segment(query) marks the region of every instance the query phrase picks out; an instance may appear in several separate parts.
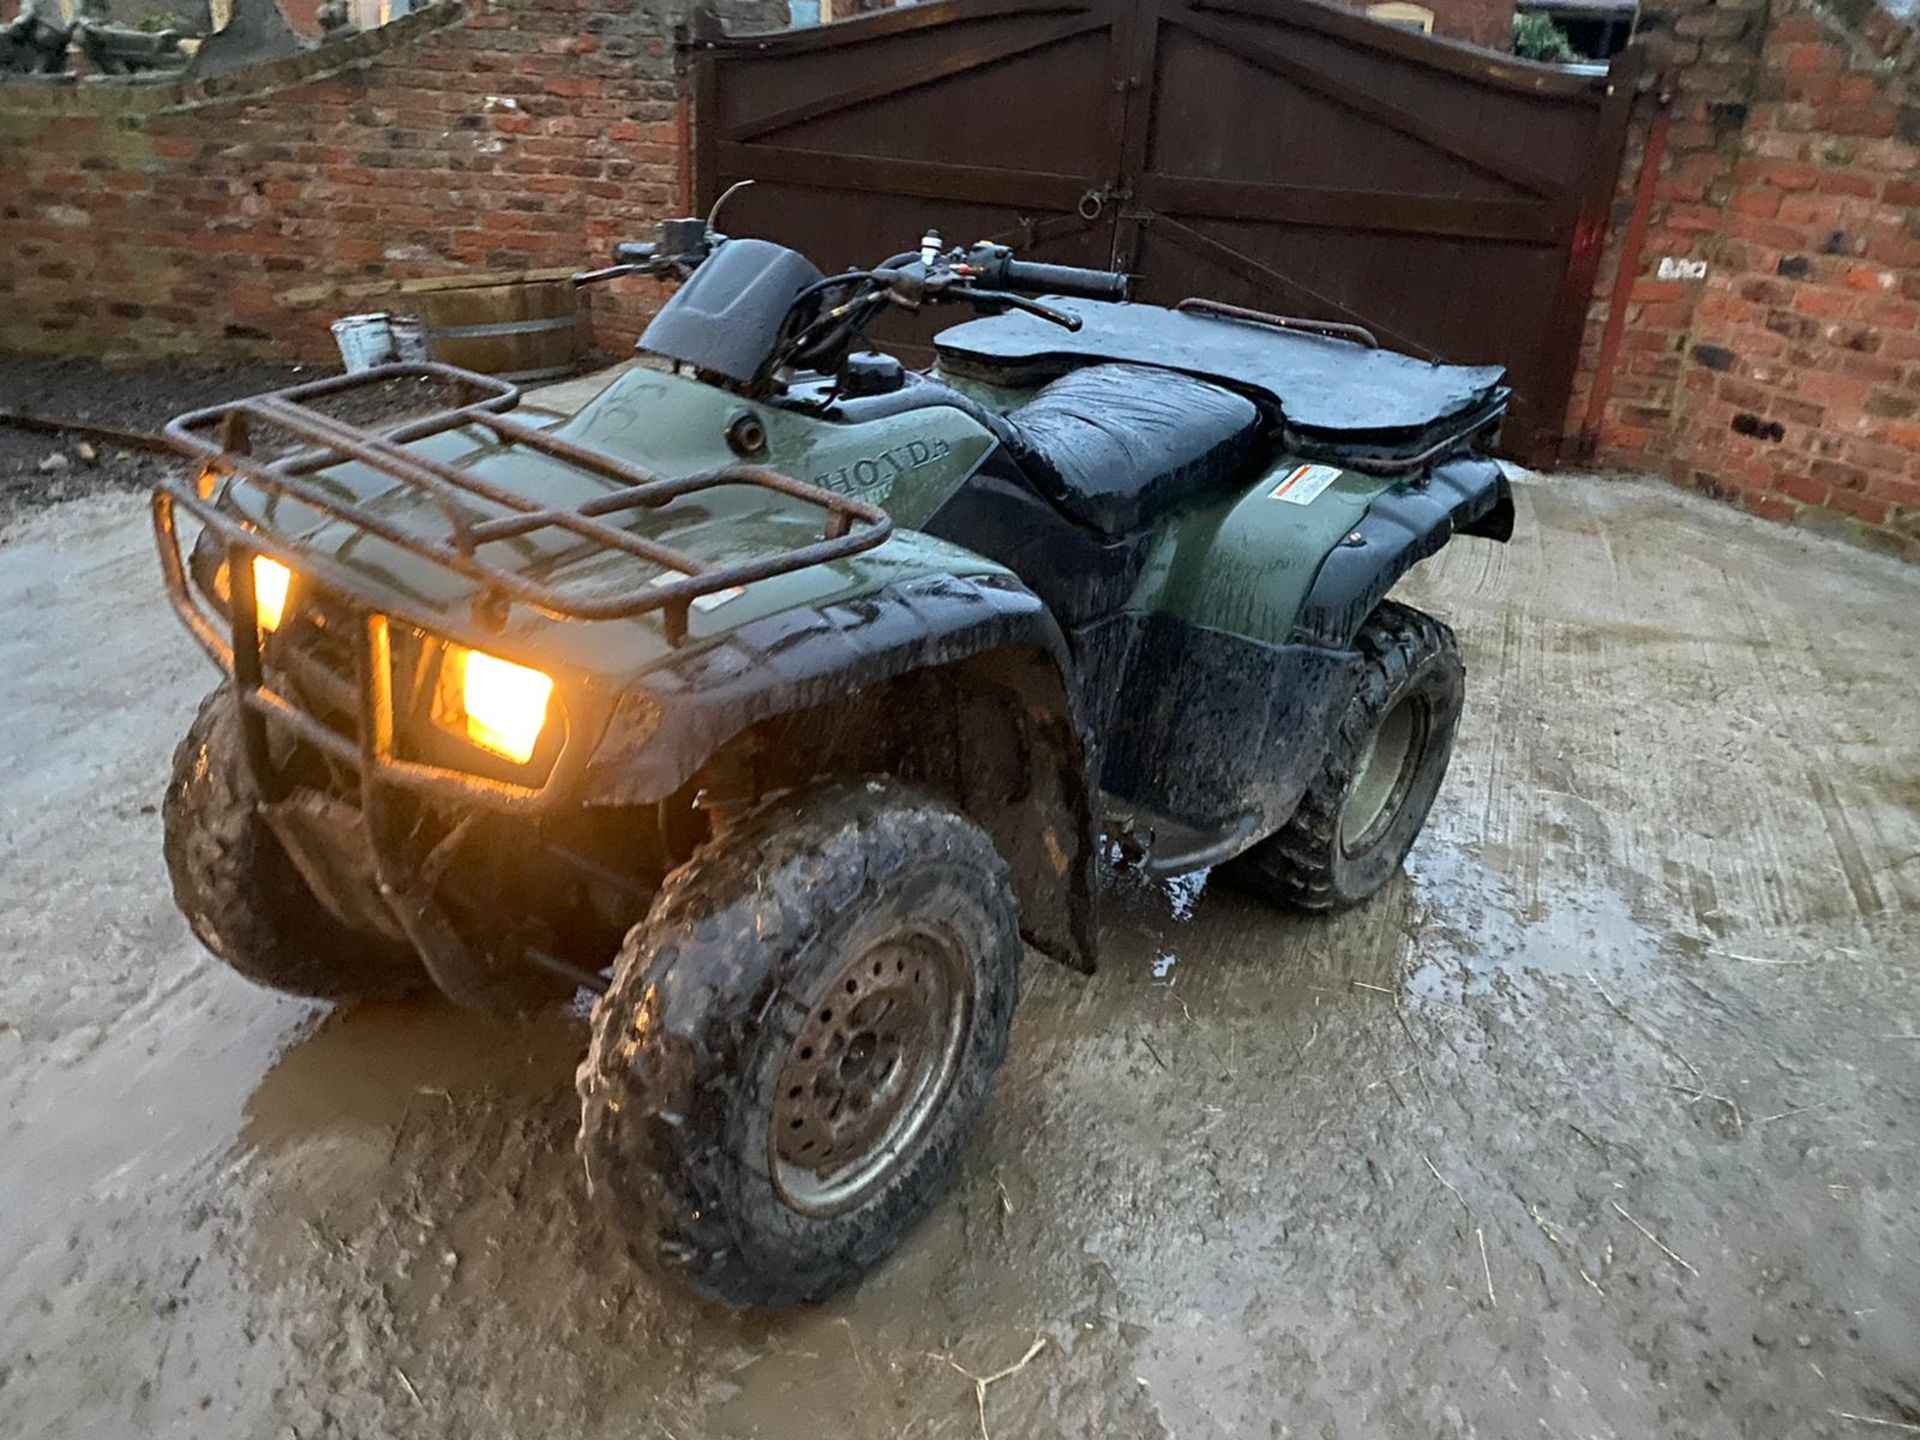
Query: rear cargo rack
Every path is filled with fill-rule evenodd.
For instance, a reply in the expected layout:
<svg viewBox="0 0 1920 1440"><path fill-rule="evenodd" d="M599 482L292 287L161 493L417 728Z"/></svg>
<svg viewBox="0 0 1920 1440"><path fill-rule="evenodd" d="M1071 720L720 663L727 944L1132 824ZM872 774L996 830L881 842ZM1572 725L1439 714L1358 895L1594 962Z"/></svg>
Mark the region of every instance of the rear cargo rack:
<svg viewBox="0 0 1920 1440"><path fill-rule="evenodd" d="M661 477L501 414L519 402L518 388L492 378L438 363L401 363L303 384L180 415L162 433L173 447L204 466L199 482L161 484L177 501L210 524L207 477L237 476L451 570L483 587L482 607L522 603L559 618L607 621L662 610L669 639L677 644L687 637L690 604L699 597L851 556L881 545L890 535L892 521L883 509L756 464L732 464L681 477ZM754 485L822 510L822 539L748 562L714 565L609 522L626 511L660 508L682 497L728 485ZM452 465L404 448L409 443L461 428L474 428L617 486L574 508L550 506ZM480 557L479 547L551 528L648 562L658 571L621 589L586 592L537 581ZM304 403L407 379L439 380L452 387L459 404L379 431L353 426ZM309 478L320 470L352 461L428 495L447 522L446 535L426 535L330 491ZM312 447L268 461L251 454L254 424L269 425ZM510 512L490 517L471 514L475 502Z"/></svg>

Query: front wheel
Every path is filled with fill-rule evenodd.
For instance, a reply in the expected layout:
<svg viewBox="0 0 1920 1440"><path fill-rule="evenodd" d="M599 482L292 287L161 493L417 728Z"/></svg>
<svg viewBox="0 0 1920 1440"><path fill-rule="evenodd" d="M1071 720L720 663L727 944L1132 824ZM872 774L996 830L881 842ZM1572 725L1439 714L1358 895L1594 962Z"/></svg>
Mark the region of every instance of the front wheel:
<svg viewBox="0 0 1920 1440"><path fill-rule="evenodd" d="M646 922L632 931L594 1018L592 1045L580 1071L583 1156L591 1188L644 1262L737 1309L770 1309L819 1300L846 1286L893 1249L943 1190L1004 1058L1023 954L1007 868L984 831L943 801L887 782L834 785L765 806L726 830L669 879Z"/></svg>
<svg viewBox="0 0 1920 1440"><path fill-rule="evenodd" d="M428 978L411 949L388 938L351 929L320 904L258 812L259 797L244 762L232 687L223 684L208 695L175 753L172 778L162 804L164 851L177 904L197 937L217 958L254 983L298 995L333 1000L402 998L424 990Z"/></svg>
<svg viewBox="0 0 1920 1440"><path fill-rule="evenodd" d="M1400 867L1427 818L1448 766L1464 698L1464 669L1453 632L1433 616L1384 600L1363 625L1353 644L1363 657L1362 675L1321 768L1287 825L1228 866L1225 875L1239 886L1272 901L1308 911L1330 911L1359 904L1380 890Z"/></svg>

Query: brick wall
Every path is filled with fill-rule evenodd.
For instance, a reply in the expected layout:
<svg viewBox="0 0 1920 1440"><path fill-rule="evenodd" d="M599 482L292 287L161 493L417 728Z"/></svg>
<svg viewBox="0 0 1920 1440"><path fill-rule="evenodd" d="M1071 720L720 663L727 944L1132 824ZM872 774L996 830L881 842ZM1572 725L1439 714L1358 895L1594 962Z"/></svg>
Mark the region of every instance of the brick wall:
<svg viewBox="0 0 1920 1440"><path fill-rule="evenodd" d="M1682 366L1683 397L1672 468L1677 481L1737 498L1760 513L1809 520L1831 512L1878 531L1891 545L1920 555L1920 117L1873 48L1817 12L1798 6L1775 17L1734 169L1721 244L1697 307Z"/></svg>
<svg viewBox="0 0 1920 1440"><path fill-rule="evenodd" d="M422 277L563 270L603 261L615 239L640 235L674 203L680 170L671 30L685 7L675 0L475 0L428 9L383 29L204 84L0 85L0 347L42 352L231 354L328 360L335 354L326 324L344 312L390 306L395 285ZM625 348L658 298L653 283L633 280L591 291L593 337L601 349ZM784 23L785 0L734 0L723 12L732 26L761 29Z"/></svg>
<svg viewBox="0 0 1920 1440"><path fill-rule="evenodd" d="M1741 503L1758 513L1846 530L1870 542L1920 558L1920 111L1913 98L1916 34L1867 0L1848 0L1845 12L1797 0L1656 0L1642 27L1670 81L1671 123L1642 263L1632 286L1628 323L1599 437L1601 464L1664 472L1676 482ZM1569 429L1584 417L1614 256L1598 288ZM1618 250L1652 106L1646 103L1623 175L1612 244ZM1660 277L1662 260L1705 262L1705 278Z"/></svg>

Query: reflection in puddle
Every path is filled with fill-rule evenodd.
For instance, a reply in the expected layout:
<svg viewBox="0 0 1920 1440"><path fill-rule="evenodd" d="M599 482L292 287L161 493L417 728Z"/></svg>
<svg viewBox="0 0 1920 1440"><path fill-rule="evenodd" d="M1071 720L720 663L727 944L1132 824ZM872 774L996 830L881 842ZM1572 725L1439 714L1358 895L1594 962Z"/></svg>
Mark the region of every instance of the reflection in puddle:
<svg viewBox="0 0 1920 1440"><path fill-rule="evenodd" d="M1465 847L1430 841L1419 846L1409 867L1419 941L1404 989L1410 1001L1450 1001L1498 992L1521 976L1642 980L1658 974L1667 945L1635 917L1625 896L1601 886L1568 887L1523 907L1512 882Z"/></svg>
<svg viewBox="0 0 1920 1440"><path fill-rule="evenodd" d="M289 1049L265 1076L249 1102L240 1138L243 1147L271 1151L328 1136L391 1128L424 1099L438 1099L445 1107L482 1096L543 1096L571 1088L574 1068L585 1047L585 1031L574 1017L564 1014L543 1015L519 1021L499 1020L431 1002L420 1006L367 1005L331 1014L315 1032Z"/></svg>

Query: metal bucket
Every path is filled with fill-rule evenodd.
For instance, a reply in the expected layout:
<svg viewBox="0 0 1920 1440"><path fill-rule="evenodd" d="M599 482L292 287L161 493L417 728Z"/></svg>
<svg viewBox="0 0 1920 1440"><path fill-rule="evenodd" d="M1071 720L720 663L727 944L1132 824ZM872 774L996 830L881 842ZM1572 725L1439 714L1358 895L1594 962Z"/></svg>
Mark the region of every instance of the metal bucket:
<svg viewBox="0 0 1920 1440"><path fill-rule="evenodd" d="M427 325L418 317L379 312L345 317L333 323L331 327L347 373L356 373L388 363L422 361L430 357Z"/></svg>

